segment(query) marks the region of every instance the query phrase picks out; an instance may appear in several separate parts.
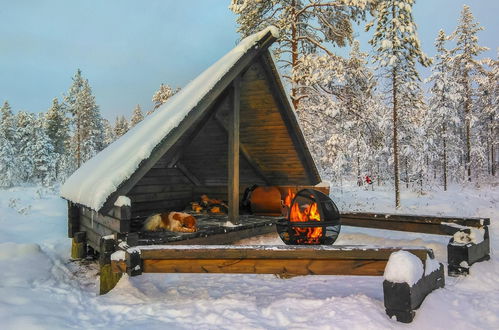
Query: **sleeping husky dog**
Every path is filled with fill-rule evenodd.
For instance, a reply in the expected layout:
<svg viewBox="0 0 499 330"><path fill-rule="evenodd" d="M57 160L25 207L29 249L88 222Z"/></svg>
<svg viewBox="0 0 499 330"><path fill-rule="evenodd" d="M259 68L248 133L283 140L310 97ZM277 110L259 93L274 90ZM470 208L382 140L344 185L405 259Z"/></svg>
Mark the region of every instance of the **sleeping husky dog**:
<svg viewBox="0 0 499 330"><path fill-rule="evenodd" d="M164 229L176 232L194 232L197 230L196 223L196 219L189 214L180 212L167 212L165 213L156 214L151 216L146 219L143 226L143 230L150 231L156 231L162 229Z"/></svg>

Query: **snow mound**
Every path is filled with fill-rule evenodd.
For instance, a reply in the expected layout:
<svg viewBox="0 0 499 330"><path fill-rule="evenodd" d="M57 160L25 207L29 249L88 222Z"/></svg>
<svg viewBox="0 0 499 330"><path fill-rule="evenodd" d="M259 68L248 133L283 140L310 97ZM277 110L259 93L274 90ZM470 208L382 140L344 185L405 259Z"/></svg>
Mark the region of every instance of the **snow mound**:
<svg viewBox="0 0 499 330"><path fill-rule="evenodd" d="M460 231L456 232L453 236L454 242L452 243L459 244L464 244L473 243L477 244L482 242L484 239L485 230L480 228L467 228L465 229L469 229L470 232L468 233L464 231Z"/></svg>
<svg viewBox="0 0 499 330"><path fill-rule="evenodd" d="M114 204L114 206L120 207L125 206L131 206L131 202L130 198L129 198L125 196L119 196Z"/></svg>
<svg viewBox="0 0 499 330"><path fill-rule="evenodd" d="M32 286L36 283L45 282L50 276L50 271L52 267L52 263L48 256L43 252L38 244L29 243L23 244L8 242L6 243L0 243L0 268L2 271L2 285L6 286L23 287Z"/></svg>
<svg viewBox="0 0 499 330"><path fill-rule="evenodd" d="M425 276L426 276L439 269L440 268L440 264L437 259L431 258L428 255L425 264Z"/></svg>
<svg viewBox="0 0 499 330"><path fill-rule="evenodd" d="M180 124L189 113L238 61L245 53L256 45L266 34L271 33L276 39L279 35L278 28L271 26L242 40L239 44L172 97L159 108L117 140L84 164L67 179L61 190L62 197L73 202L84 205L97 211L101 208L111 194L116 191L120 184L129 178L139 166L142 161L148 158L155 147L175 128Z"/></svg>
<svg viewBox="0 0 499 330"><path fill-rule="evenodd" d="M391 254L385 269L384 274L384 279L391 282L396 283L407 283L411 286L415 284L418 280L422 278L424 272L423 265L421 261L418 257L411 253L406 251L401 250Z"/></svg>

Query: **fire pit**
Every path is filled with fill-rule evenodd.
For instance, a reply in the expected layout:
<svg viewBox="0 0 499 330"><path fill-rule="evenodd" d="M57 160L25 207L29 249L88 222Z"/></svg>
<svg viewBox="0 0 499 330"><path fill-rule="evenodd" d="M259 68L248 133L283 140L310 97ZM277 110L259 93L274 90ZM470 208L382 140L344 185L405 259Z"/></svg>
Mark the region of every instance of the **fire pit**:
<svg viewBox="0 0 499 330"><path fill-rule="evenodd" d="M311 189L304 189L299 191L296 195L289 191L283 203L283 213L285 219L280 220L275 224L279 235L285 244L290 245L317 245L321 244L330 245L334 243L338 236L341 228L339 211L333 201L326 195L319 191Z"/></svg>

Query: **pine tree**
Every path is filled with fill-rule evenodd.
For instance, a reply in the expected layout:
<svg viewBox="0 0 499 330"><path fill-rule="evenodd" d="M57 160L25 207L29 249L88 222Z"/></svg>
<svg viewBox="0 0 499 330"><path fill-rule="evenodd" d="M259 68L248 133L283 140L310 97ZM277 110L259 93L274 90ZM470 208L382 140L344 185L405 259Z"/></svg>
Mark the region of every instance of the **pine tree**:
<svg viewBox="0 0 499 330"><path fill-rule="evenodd" d="M133 127L143 120L144 117L140 105L137 104L137 105L134 109L131 120L130 121L130 128Z"/></svg>
<svg viewBox="0 0 499 330"><path fill-rule="evenodd" d="M164 103L171 97L177 93L180 89L174 89L168 85L161 84L159 90L155 92L152 98L152 100L154 103L154 109L153 111L163 104Z"/></svg>
<svg viewBox="0 0 499 330"><path fill-rule="evenodd" d="M430 84L429 111L425 125L428 132L428 141L432 144L428 152L436 158L437 162L442 169L442 179L444 191L447 189L449 179L452 175L451 170L456 171L459 166L459 161L461 149L459 137L456 133L461 123L459 112L459 107L463 100L461 95L463 91L462 86L456 81L456 77L452 73L452 69L454 65L449 51L445 48L445 44L448 39L443 30L440 30L435 42L437 53L435 59L435 63L432 69L433 73L428 80Z"/></svg>
<svg viewBox="0 0 499 330"><path fill-rule="evenodd" d="M126 119L123 115L116 117L114 128L114 134L116 138L118 138L123 135L128 131L129 127L129 125Z"/></svg>
<svg viewBox="0 0 499 330"><path fill-rule="evenodd" d="M62 106L59 103L57 98L54 98L51 106L45 116L45 127L46 133L50 140L53 147L53 150L56 155L54 176L56 180L63 179L65 176L64 166L69 140L69 119L67 118Z"/></svg>
<svg viewBox="0 0 499 330"><path fill-rule="evenodd" d="M275 50L275 54L282 64L282 68L289 69L285 75L290 81L292 86L291 96L296 109L300 99L307 96L306 91L299 90L299 82L303 77L298 74L297 68L303 56L320 51L333 56L329 45L342 47L349 43L353 40L353 30L352 22L358 22L365 17L366 5L372 1L365 0L273 0L269 1L251 0L232 0L229 8L237 15L238 31L244 37L261 30L270 25L276 26L280 31L279 46Z"/></svg>
<svg viewBox="0 0 499 330"><path fill-rule="evenodd" d="M19 166L17 156L17 150L15 140L15 130L16 132L15 118L11 110L9 103L6 100L4 104L0 109L1 114L0 121L0 187L10 187L18 183L19 177Z"/></svg>
<svg viewBox="0 0 499 330"><path fill-rule="evenodd" d="M377 2L375 19L366 26L367 31L375 24L375 31L370 43L375 50L374 61L378 64L378 68L389 82L390 101L392 110L392 124L393 128L392 145L395 197L395 206L400 207L399 166L399 111L402 103L417 103L416 99L406 99L414 95L411 91L420 79L416 67L416 61L425 67L432 63L421 50L420 43L416 31L416 26L413 20L412 13L413 0L387 0Z"/></svg>
<svg viewBox="0 0 499 330"><path fill-rule="evenodd" d="M469 6L464 5L458 26L452 35L452 39L456 41L457 45L452 51L453 61L455 65L455 75L463 89L464 103L464 121L466 160L467 181L472 181L472 168L474 161L472 158L473 148L472 142L473 140L472 124L474 121L475 113L473 113L475 93L477 77L484 72L481 64L476 57L488 48L480 46L479 47L477 33L484 29L475 20Z"/></svg>
<svg viewBox="0 0 499 330"><path fill-rule="evenodd" d="M71 114L73 130L70 145L70 152L78 169L84 161L89 159L104 148L104 135L101 116L90 86L87 80L82 78L81 71L78 69L75 75L72 79L73 83L65 97L64 106L65 110Z"/></svg>
<svg viewBox="0 0 499 330"><path fill-rule="evenodd" d="M349 59L344 59L337 56L321 55L308 55L304 57L303 66L299 65L298 69L303 71L303 83L302 88L307 88L309 97L302 101L297 111L304 130L307 141L317 155L318 161L323 172L326 176L334 179L355 173L360 186L363 180L363 173L373 173L376 167L375 157L380 151L377 114L379 107L375 105L376 99L373 93L374 85L373 74L367 67L367 54L360 51L358 42L354 42Z"/></svg>

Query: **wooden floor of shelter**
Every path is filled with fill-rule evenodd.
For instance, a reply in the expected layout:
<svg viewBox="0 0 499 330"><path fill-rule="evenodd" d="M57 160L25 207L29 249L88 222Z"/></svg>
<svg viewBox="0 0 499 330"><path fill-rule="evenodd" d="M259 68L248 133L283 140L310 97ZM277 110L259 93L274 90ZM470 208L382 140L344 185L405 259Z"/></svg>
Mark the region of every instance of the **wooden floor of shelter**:
<svg viewBox="0 0 499 330"><path fill-rule="evenodd" d="M240 215L240 225L234 225L228 221L228 216L225 214L221 215L209 214L193 214L197 221L198 230L193 233L187 233L173 232L165 230L152 232L139 232L138 245L176 244L226 244L234 242L238 240L275 231L275 224L279 217L247 215Z"/></svg>

